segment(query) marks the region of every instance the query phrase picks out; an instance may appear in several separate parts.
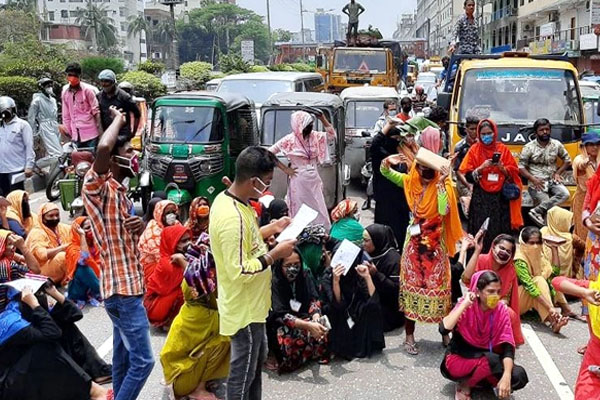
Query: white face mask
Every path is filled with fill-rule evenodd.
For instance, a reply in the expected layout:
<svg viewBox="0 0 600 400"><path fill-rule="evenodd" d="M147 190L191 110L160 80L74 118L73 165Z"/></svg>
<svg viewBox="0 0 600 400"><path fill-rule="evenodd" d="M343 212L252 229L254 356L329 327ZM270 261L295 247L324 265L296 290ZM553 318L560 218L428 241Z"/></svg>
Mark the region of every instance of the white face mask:
<svg viewBox="0 0 600 400"><path fill-rule="evenodd" d="M54 96L54 91L52 87L50 86L44 89L46 93L50 96Z"/></svg>
<svg viewBox="0 0 600 400"><path fill-rule="evenodd" d="M173 213L170 213L166 215L165 220L166 221L166 225L171 226L177 223L178 219L177 220L177 215Z"/></svg>

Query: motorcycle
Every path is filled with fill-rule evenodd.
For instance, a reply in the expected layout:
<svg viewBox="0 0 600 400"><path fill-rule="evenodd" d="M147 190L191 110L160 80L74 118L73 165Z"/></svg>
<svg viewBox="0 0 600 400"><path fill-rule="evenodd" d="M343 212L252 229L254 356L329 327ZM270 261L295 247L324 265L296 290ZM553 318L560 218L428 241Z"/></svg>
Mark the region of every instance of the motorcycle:
<svg viewBox="0 0 600 400"><path fill-rule="evenodd" d="M67 170L72 166L71 155L74 151L78 151L74 142L68 142L63 145L63 153L58 159L58 161L55 167L50 174L47 182L46 191L46 196L49 202L57 201L60 197L60 190L58 184L60 180L65 178L67 174Z"/></svg>
<svg viewBox="0 0 600 400"><path fill-rule="evenodd" d="M72 163L64 168L64 177L57 181L60 195L61 205L65 211L69 211L70 217L82 214L84 207L83 200L81 196L81 191L83 184L83 180L86 174L92 166L94 159L94 153L88 149L84 150L77 150L70 153L69 161Z"/></svg>

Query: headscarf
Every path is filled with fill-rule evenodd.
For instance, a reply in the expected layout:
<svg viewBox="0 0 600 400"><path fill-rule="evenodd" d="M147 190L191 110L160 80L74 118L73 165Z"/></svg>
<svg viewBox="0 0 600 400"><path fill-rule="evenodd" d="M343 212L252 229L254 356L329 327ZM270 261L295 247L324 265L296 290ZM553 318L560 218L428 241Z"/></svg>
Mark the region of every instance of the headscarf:
<svg viewBox="0 0 600 400"><path fill-rule="evenodd" d="M22 204L23 198L26 193L24 190L15 190L10 192L6 198L10 203L6 213L7 218L15 220L21 224L21 225L27 234L32 229L34 222L33 213L30 209L31 214L28 218L24 219L23 216Z"/></svg>
<svg viewBox="0 0 600 400"><path fill-rule="evenodd" d="M163 295L170 293L181 285L183 278L184 270L178 265L171 263L171 257L176 251L177 244L186 233L189 233L189 229L179 223L175 225L166 227L161 233L160 242L160 259L158 264L149 276L145 277L148 279L148 292Z"/></svg>
<svg viewBox="0 0 600 400"><path fill-rule="evenodd" d="M11 231L0 229L0 282L5 282L11 280L11 265L14 259L13 257L5 257L4 255L7 245L8 235L14 234Z"/></svg>
<svg viewBox="0 0 600 400"><path fill-rule="evenodd" d="M193 241L197 240L203 232L208 232L208 227L209 217L208 215L202 219L197 215L200 204L203 201L210 204L208 198L203 196L197 197L191 202L189 209L189 215L188 219L184 225L192 232L192 237ZM204 225L200 223L201 221L205 223Z"/></svg>
<svg viewBox="0 0 600 400"><path fill-rule="evenodd" d="M50 247L58 247L63 244L67 244L70 239L70 228L68 225L60 222L57 226L55 231L44 224L43 219L44 215L52 211L59 210L59 207L53 203L44 203L40 209L34 224L34 229L42 229L50 241Z"/></svg>
<svg viewBox="0 0 600 400"><path fill-rule="evenodd" d="M303 136L303 130L312 123L314 122L313 116L305 111L296 111L291 116L291 123L292 133L287 135L278 142L278 148L286 155L291 154L305 158L316 159L319 164L326 162L329 158L329 151L327 143L327 135L322 134L318 135L314 131L305 139Z"/></svg>
<svg viewBox="0 0 600 400"><path fill-rule="evenodd" d="M587 190L591 195L590 200L586 209L589 213L594 213L600 200L600 168L597 168L595 172L589 179L587 183ZM573 168L575 174L576 168ZM593 132L598 132L597 130ZM600 158L600 154L598 157Z"/></svg>
<svg viewBox="0 0 600 400"><path fill-rule="evenodd" d="M23 318L20 311L20 303L16 300L12 300L0 314L0 346L3 345L13 336L30 325L30 323Z"/></svg>
<svg viewBox="0 0 600 400"><path fill-rule="evenodd" d="M305 228L300 234L297 239L297 245L305 243L311 243L319 245L323 245L326 240L327 232L323 224L318 224L316 225L310 225Z"/></svg>
<svg viewBox="0 0 600 400"><path fill-rule="evenodd" d="M493 259L492 249L489 250L491 251L486 254L480 255L477 261L476 272L482 272L486 270L492 270L496 273L500 277L501 285L500 298L507 298L510 293L509 303L509 307L513 310L518 322L515 326L516 330L513 333L516 344L520 345L524 343L523 335L521 330L520 319L520 312L517 275L513 260L502 266L497 270L492 269Z"/></svg>
<svg viewBox="0 0 600 400"><path fill-rule="evenodd" d="M392 229L389 226L380 224L372 224L366 228L366 232L367 231L372 241L375 248L375 252L369 256L374 260L376 260L384 256L392 250L398 250L398 245Z"/></svg>
<svg viewBox="0 0 600 400"><path fill-rule="evenodd" d="M493 350L502 344L507 343L515 347L515 343L509 315L505 304L501 302L493 309L485 311L482 310L478 299L473 304L464 311L459 320L455 328L466 341L471 345L480 349ZM471 281L469 292L476 293L478 281L482 274L491 271L485 270L474 274ZM461 299L455 307L459 307L464 299Z"/></svg>
<svg viewBox="0 0 600 400"><path fill-rule="evenodd" d="M188 265L184 272L184 278L187 284L190 288L194 288L199 297L208 296L216 291L217 286L216 265L212 254L207 246L201 244L202 236L197 243L192 245L187 252L186 257ZM203 236L208 237L204 232Z"/></svg>
<svg viewBox="0 0 600 400"><path fill-rule="evenodd" d="M435 177L424 189L421 182L421 178L417 170L416 162L412 166L404 181L404 190L407 202L413 214L416 218L420 218L428 220L433 219L439 216L438 205L438 191L437 186L440 176L438 171ZM448 201L449 212L443 218L443 227L444 242L449 254L456 254L456 243L463 236L463 232L458 210L456 195L450 179L446 179L445 185Z"/></svg>
<svg viewBox="0 0 600 400"><path fill-rule="evenodd" d="M514 258L516 260L521 260L527 263L530 273L533 277L537 276L541 276L545 279L548 279L552 273L552 267L550 261L545 256L542 249L542 245L534 245L528 244L523 240L522 231L519 238L519 245Z"/></svg>
<svg viewBox="0 0 600 400"><path fill-rule="evenodd" d="M144 215L143 219L146 224L153 219L154 211L156 206L159 202L163 200L163 199L157 197L153 197L148 203L147 207L146 212Z"/></svg>
<svg viewBox="0 0 600 400"><path fill-rule="evenodd" d="M492 159L495 152L501 153L500 160L509 174L511 182L517 185L522 190L523 189L518 166L508 147L498 140L498 129L496 124L490 119L483 119L479 124L477 129L478 141L470 147L459 168L459 172L465 175L470 172L472 172L480 166L486 161ZM486 168L479 181L479 184L483 190L489 193L497 193L501 191L506 181L506 177L496 165ZM522 199L520 195L517 199L510 201L510 216L512 229L519 229L523 224L523 218L521 212L521 203ZM481 128L483 123L489 123L493 132L493 142L489 145L484 145L481 140ZM494 174L498 175L498 181L493 181L487 180L490 174Z"/></svg>
<svg viewBox="0 0 600 400"><path fill-rule="evenodd" d="M565 239L567 243L558 246L558 250L561 270L568 268L570 269L573 262L573 236L570 232L571 227L573 224L573 214L572 212L557 206L553 206L547 213L547 225L541 229L542 236L549 235L559 237ZM544 244L544 251L545 257L549 260L553 259L552 258L551 248Z"/></svg>
<svg viewBox="0 0 600 400"><path fill-rule="evenodd" d="M156 205L153 215L154 218L149 222L141 236L138 243L140 262L142 264L146 278L151 275L156 263L158 263L160 257L159 253L161 238L161 234L164 228L163 220L163 215L167 207L171 205L176 207L175 203L169 200L161 200Z"/></svg>
<svg viewBox="0 0 600 400"><path fill-rule="evenodd" d="M65 261L67 269L67 279L72 280L77 268L78 263L81 258L81 241L78 228L81 228L82 224L86 221L87 217L78 217L73 222L71 228L71 242L66 251ZM89 256L85 260L85 264L93 270L98 278L100 275L100 255L98 250L95 246L95 242L85 240L89 250Z"/></svg>
<svg viewBox="0 0 600 400"><path fill-rule="evenodd" d="M302 262L303 269L311 272L313 279L318 280L322 274L325 268L323 261L323 255L324 249L322 244L318 244L311 242L303 242L297 244L298 253L300 254Z"/></svg>
<svg viewBox="0 0 600 400"><path fill-rule="evenodd" d="M436 154L440 153L442 149L442 144L440 130L430 126L427 126L421 133L420 139L423 146L427 149Z"/></svg>
<svg viewBox="0 0 600 400"><path fill-rule="evenodd" d="M585 166L585 172L582 174L579 173L580 169L580 165L589 158L585 145L586 139L593 138L593 137L600 138L600 130L591 130L583 135L579 153L580 153L573 161L573 175L575 180L578 185L578 188L584 191L587 191L587 185L580 185L577 179L581 176L585 176L588 181L594 174L595 172L594 166L588 164ZM596 157L596 166L600 160L600 152Z"/></svg>
<svg viewBox="0 0 600 400"><path fill-rule="evenodd" d="M331 218L334 223L352 215L356 211L358 207L358 203L356 201L349 199L343 199L331 212Z"/></svg>

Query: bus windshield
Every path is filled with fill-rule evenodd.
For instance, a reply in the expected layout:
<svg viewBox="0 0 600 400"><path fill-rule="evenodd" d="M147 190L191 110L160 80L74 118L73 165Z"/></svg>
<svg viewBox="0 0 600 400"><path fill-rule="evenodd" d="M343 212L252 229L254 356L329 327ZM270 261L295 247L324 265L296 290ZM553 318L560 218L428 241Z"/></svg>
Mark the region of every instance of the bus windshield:
<svg viewBox="0 0 600 400"><path fill-rule="evenodd" d="M220 112L211 107L168 106L160 106L156 108L153 120L152 135L152 140L158 142L189 143L208 143L219 142L223 140L224 127L223 126Z"/></svg>
<svg viewBox="0 0 600 400"><path fill-rule="evenodd" d="M334 72L358 72L375 74L376 73L386 73L387 69L386 62L386 54L384 51L364 50L349 50L345 49L335 51Z"/></svg>
<svg viewBox="0 0 600 400"><path fill-rule="evenodd" d="M468 115L472 114L491 119L500 124L530 125L539 118L547 118L553 123L557 123L569 125L580 125L582 121L580 98L576 84L575 77L571 71L558 69L510 68L488 68L484 69L474 69L466 71L461 90L461 99L459 113L460 120L464 120Z"/></svg>

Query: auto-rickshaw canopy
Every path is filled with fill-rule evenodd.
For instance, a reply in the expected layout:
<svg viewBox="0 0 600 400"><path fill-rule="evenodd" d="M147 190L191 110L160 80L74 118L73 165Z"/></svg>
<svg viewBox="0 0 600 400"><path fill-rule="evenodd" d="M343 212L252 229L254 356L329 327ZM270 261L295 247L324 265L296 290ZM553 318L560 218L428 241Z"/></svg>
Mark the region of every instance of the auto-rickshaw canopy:
<svg viewBox="0 0 600 400"><path fill-rule="evenodd" d="M153 107L163 105L168 102L172 106L171 100L184 100L182 101L188 100L192 101L205 100L221 102L227 112L231 112L243 107L249 107L253 109L254 105L253 101L240 94L234 93L218 93L203 91L191 91L187 92L181 92L160 97L153 102Z"/></svg>

